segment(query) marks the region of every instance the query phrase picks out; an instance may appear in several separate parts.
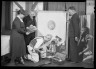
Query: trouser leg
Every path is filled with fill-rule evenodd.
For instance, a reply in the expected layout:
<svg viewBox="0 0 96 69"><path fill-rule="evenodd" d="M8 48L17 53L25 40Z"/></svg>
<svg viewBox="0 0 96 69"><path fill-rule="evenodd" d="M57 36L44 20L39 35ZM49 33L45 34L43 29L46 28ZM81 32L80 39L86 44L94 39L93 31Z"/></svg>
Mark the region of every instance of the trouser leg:
<svg viewBox="0 0 96 69"><path fill-rule="evenodd" d="M76 38L70 38L70 54L69 54L71 61L76 62L78 61L78 57L77 46L75 39Z"/></svg>

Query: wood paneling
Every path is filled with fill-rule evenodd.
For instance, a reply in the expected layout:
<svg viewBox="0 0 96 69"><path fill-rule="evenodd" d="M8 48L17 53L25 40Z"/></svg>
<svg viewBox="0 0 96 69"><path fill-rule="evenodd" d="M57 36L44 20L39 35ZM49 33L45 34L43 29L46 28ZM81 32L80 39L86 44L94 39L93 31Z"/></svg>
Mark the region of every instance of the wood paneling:
<svg viewBox="0 0 96 69"><path fill-rule="evenodd" d="M65 9L65 2L48 2L48 10L51 11L64 11Z"/></svg>
<svg viewBox="0 0 96 69"><path fill-rule="evenodd" d="M79 5L78 4L80 3L76 2L66 2L66 5L67 11L69 7L74 6L74 8L75 6L77 13L79 8L78 7Z"/></svg>
<svg viewBox="0 0 96 69"><path fill-rule="evenodd" d="M51 11L62 11L69 10L67 9L71 6L74 6L76 9L77 13L79 13L81 15L85 15L86 10L85 12L86 8L85 7L85 2L48 2L48 10Z"/></svg>
<svg viewBox="0 0 96 69"><path fill-rule="evenodd" d="M77 13L79 13L81 15L85 15L86 10L85 12L86 8L85 7L85 2L66 2L66 5L67 11L70 6L74 6L76 9Z"/></svg>
<svg viewBox="0 0 96 69"><path fill-rule="evenodd" d="M86 13L86 6L85 2L80 2L78 3L79 7L78 5L78 11L80 15L85 15Z"/></svg>

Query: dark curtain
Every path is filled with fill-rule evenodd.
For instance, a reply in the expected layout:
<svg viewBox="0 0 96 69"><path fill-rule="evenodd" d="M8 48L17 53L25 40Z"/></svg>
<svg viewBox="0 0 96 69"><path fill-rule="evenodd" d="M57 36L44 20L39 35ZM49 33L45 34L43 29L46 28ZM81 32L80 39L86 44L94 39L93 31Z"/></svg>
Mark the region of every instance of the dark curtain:
<svg viewBox="0 0 96 69"><path fill-rule="evenodd" d="M2 5L1 18L1 35L10 35L11 31L11 19L10 21L11 17L10 13L11 11L11 2L9 1L10 2L6 1L2 1Z"/></svg>
<svg viewBox="0 0 96 69"><path fill-rule="evenodd" d="M5 2L2 2L2 9L1 16L2 14L1 19L2 19L1 22L1 34L5 28Z"/></svg>
<svg viewBox="0 0 96 69"><path fill-rule="evenodd" d="M11 28L10 15L11 10L10 12L11 5L11 2L5 2L5 30L10 30Z"/></svg>
<svg viewBox="0 0 96 69"><path fill-rule="evenodd" d="M48 9L50 11L67 11L70 6L74 6L76 9L77 13L79 13L81 15L85 15L86 11L86 2L47 2L47 3L46 5L46 1L44 4L44 8L45 10ZM47 4L48 4L48 5L47 6Z"/></svg>

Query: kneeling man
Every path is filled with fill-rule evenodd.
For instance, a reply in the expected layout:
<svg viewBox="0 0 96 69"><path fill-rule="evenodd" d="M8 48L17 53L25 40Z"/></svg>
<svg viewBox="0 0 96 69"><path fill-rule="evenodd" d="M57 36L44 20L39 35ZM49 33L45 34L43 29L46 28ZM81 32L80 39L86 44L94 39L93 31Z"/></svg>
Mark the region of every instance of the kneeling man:
<svg viewBox="0 0 96 69"><path fill-rule="evenodd" d="M43 46L50 41L52 37L53 36L49 34L45 36L40 36L35 38L32 40L31 41L27 47L28 47L28 53L29 51L28 58L28 59L34 62L38 62L39 60L39 56L40 58L39 54L42 54L42 50L44 54L46 51L46 46Z"/></svg>

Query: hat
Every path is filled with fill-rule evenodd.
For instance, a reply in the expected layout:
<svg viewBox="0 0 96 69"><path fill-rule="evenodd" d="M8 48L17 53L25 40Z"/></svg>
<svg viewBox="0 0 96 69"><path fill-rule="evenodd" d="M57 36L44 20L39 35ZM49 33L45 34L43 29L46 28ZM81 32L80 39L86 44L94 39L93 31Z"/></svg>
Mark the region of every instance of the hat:
<svg viewBox="0 0 96 69"><path fill-rule="evenodd" d="M19 10L18 9L17 14L21 14L26 15L26 14L25 10Z"/></svg>

